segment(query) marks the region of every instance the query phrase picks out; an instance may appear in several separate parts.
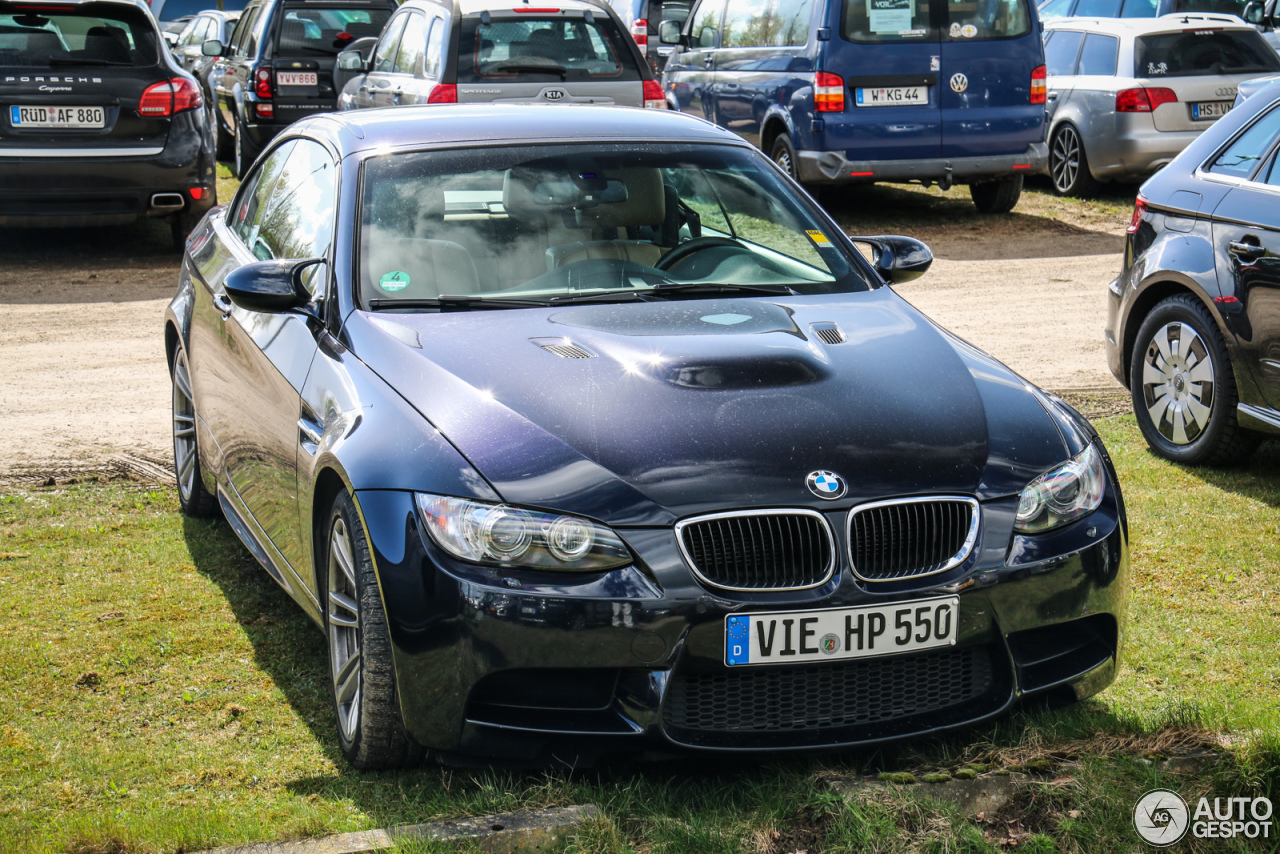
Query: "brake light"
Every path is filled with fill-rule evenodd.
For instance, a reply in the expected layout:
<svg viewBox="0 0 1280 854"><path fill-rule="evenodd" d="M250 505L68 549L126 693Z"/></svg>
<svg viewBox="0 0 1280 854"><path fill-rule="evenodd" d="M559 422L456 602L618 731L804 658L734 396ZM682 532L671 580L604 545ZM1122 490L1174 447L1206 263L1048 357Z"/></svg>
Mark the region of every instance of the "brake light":
<svg viewBox="0 0 1280 854"><path fill-rule="evenodd" d="M826 72L816 72L815 77L815 87L814 92L815 110L819 112L842 112L845 108L844 81L839 75Z"/></svg>
<svg viewBox="0 0 1280 854"><path fill-rule="evenodd" d="M1047 103L1047 70L1045 65L1041 65L1032 70L1030 84L1030 98L1029 103L1033 105L1042 105Z"/></svg>
<svg viewBox="0 0 1280 854"><path fill-rule="evenodd" d="M1131 221L1126 230L1127 233L1132 234L1138 230L1148 210L1148 201L1143 195L1137 195L1135 202L1135 206Z"/></svg>
<svg viewBox="0 0 1280 854"><path fill-rule="evenodd" d="M204 188L196 187L191 187L189 191L191 198L198 201L203 199L208 191Z"/></svg>
<svg viewBox="0 0 1280 854"><path fill-rule="evenodd" d="M643 95L645 108L659 109L665 109L667 105L664 93L661 84L654 80L647 80L643 82Z"/></svg>
<svg viewBox="0 0 1280 854"><path fill-rule="evenodd" d="M642 47L647 46L648 34L648 24L646 19L636 19L631 26L631 34L637 45Z"/></svg>
<svg viewBox="0 0 1280 854"><path fill-rule="evenodd" d="M427 103L457 103L457 87L453 84L437 84L432 89L428 96Z"/></svg>
<svg viewBox="0 0 1280 854"><path fill-rule="evenodd" d="M203 106L203 98L198 88L190 81L185 78L173 78L150 86L142 92L137 110L139 115L145 117L167 117L183 111L196 109Z"/></svg>
<svg viewBox="0 0 1280 854"><path fill-rule="evenodd" d="M254 73L254 93L261 98L273 98L273 85L271 69L264 67L258 67Z"/></svg>
<svg viewBox="0 0 1280 854"><path fill-rule="evenodd" d="M1151 112L1164 103L1175 103L1179 100L1173 90L1166 88L1134 88L1119 91L1116 96L1116 112Z"/></svg>

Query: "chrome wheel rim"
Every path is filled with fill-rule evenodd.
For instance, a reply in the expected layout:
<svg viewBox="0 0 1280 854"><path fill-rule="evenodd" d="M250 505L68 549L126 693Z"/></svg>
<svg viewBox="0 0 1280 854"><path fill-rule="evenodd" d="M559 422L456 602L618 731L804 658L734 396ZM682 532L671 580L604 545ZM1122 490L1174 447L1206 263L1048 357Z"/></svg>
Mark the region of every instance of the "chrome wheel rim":
<svg viewBox="0 0 1280 854"><path fill-rule="evenodd" d="M1051 170L1055 186L1061 192L1067 192L1074 186L1079 172L1081 148L1079 138L1071 127L1063 127L1055 136L1051 154L1052 159Z"/></svg>
<svg viewBox="0 0 1280 854"><path fill-rule="evenodd" d="M349 742L353 739L358 726L361 690L361 658L359 642L359 616L352 545L346 522L339 516L334 521L329 540L327 595L327 626L329 639L331 670L338 722L344 738Z"/></svg>
<svg viewBox="0 0 1280 854"><path fill-rule="evenodd" d="M189 373L185 352L179 349L175 357L173 368L172 401L172 416L175 470L180 497L185 501L189 500L194 491L197 472L197 452L195 432L195 414Z"/></svg>
<svg viewBox="0 0 1280 854"><path fill-rule="evenodd" d="M795 177L795 173L793 167L792 159L789 152L784 148L775 155L775 161L779 167L783 169L790 176Z"/></svg>
<svg viewBox="0 0 1280 854"><path fill-rule="evenodd" d="M1148 343L1142 366L1142 389L1147 415L1151 423L1165 439L1176 445L1190 445L1207 429L1212 412L1215 389L1213 360L1204 340L1188 323L1170 322L1161 327Z"/></svg>

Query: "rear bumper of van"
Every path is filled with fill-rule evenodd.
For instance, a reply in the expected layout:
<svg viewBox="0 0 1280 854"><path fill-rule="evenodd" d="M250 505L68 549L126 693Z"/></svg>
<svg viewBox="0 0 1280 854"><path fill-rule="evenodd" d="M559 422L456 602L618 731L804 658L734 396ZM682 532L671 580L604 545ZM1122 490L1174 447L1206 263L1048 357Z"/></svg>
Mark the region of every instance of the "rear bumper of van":
<svg viewBox="0 0 1280 854"><path fill-rule="evenodd" d="M952 183L970 183L1041 172L1047 161L1048 149L1046 143L1030 144L1024 153L970 157L867 161L850 161L840 151L802 151L797 153L797 170L802 183L817 184L932 181L944 181L949 173Z"/></svg>

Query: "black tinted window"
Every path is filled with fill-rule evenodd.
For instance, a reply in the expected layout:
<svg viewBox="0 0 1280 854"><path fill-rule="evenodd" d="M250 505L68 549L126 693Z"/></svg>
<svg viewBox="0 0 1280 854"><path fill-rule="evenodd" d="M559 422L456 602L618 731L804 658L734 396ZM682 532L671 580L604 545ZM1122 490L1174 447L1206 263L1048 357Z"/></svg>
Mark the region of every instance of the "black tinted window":
<svg viewBox="0 0 1280 854"><path fill-rule="evenodd" d="M845 0L842 22L842 33L847 40L865 43L892 43L946 40L959 42L980 41L1024 36L1031 32L1030 6L1026 0L948 0L931 5L925 0ZM935 23L942 27L939 35L934 28Z"/></svg>
<svg viewBox="0 0 1280 854"><path fill-rule="evenodd" d="M281 28L278 49L281 54L298 55L318 54L335 55L355 39L379 35L390 16L390 12L382 9L354 8L346 9L327 7L322 8L308 7L287 7Z"/></svg>
<svg viewBox="0 0 1280 854"><path fill-rule="evenodd" d="M1079 49L1083 34L1077 31L1058 30L1053 32L1045 47L1047 74L1052 75L1068 75L1073 73L1075 62Z"/></svg>
<svg viewBox="0 0 1280 854"><path fill-rule="evenodd" d="M1085 36L1083 49L1079 57L1078 75L1093 75L1114 76L1116 71L1119 40L1114 37L1092 33Z"/></svg>
<svg viewBox="0 0 1280 854"><path fill-rule="evenodd" d="M1280 109L1273 108L1270 112L1259 119L1224 150L1208 167L1209 172L1240 178L1248 178L1267 154L1280 132Z"/></svg>
<svg viewBox="0 0 1280 854"><path fill-rule="evenodd" d="M590 23L583 18L526 14L508 17L493 16L487 25L477 17L464 18L459 48L458 83L539 82L567 82L597 79L640 80L640 72L628 47L621 39L631 37L621 33L610 18L598 13Z"/></svg>
<svg viewBox="0 0 1280 854"><path fill-rule="evenodd" d="M1166 33L1140 36L1135 39L1135 76L1144 78L1228 74L1280 70L1280 56L1253 30L1188 30L1178 33Z"/></svg>
<svg viewBox="0 0 1280 854"><path fill-rule="evenodd" d="M159 21L174 21L213 8L215 4L210 0L166 0L159 15ZM247 0L223 0L218 7L224 11L238 11L244 8Z"/></svg>
<svg viewBox="0 0 1280 854"><path fill-rule="evenodd" d="M153 25L142 10L122 8L111 14L95 15L63 14L59 11L42 9L41 13L0 14L0 66L19 67L40 67L73 66L81 60L87 65L114 64L140 66L155 65L159 60Z"/></svg>

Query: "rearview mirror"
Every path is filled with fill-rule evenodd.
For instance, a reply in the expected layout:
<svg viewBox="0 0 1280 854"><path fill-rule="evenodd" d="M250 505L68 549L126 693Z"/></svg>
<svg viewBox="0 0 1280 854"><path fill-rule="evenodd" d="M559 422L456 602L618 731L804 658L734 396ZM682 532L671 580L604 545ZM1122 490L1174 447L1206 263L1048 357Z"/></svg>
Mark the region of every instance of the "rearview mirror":
<svg viewBox="0 0 1280 854"><path fill-rule="evenodd" d="M216 39L210 39L203 42L201 46L201 55L215 57L222 56L224 51L224 46L220 40Z"/></svg>
<svg viewBox="0 0 1280 854"><path fill-rule="evenodd" d="M674 20L662 20L659 26L659 40L662 44L675 45L680 43L680 23Z"/></svg>
<svg viewBox="0 0 1280 854"><path fill-rule="evenodd" d="M224 281L224 289L227 296L237 306L252 311L270 313L283 313L306 306L313 297L304 284L306 270L326 262L322 258L300 260L268 260L247 264L231 272Z"/></svg>
<svg viewBox="0 0 1280 854"><path fill-rule="evenodd" d="M871 246L873 254L873 267L891 284L899 284L915 280L924 274L932 266L933 254L926 244L913 238L896 235L884 235L871 237L850 237L854 242L863 243Z"/></svg>

